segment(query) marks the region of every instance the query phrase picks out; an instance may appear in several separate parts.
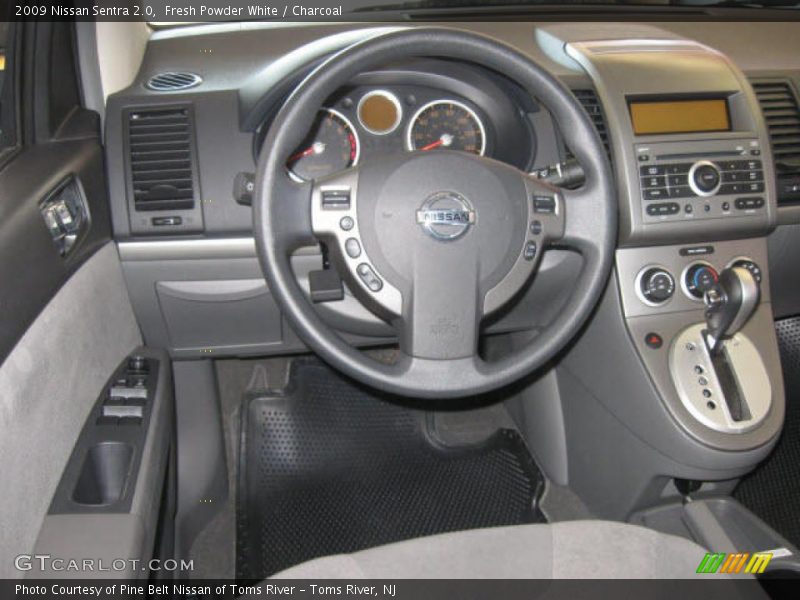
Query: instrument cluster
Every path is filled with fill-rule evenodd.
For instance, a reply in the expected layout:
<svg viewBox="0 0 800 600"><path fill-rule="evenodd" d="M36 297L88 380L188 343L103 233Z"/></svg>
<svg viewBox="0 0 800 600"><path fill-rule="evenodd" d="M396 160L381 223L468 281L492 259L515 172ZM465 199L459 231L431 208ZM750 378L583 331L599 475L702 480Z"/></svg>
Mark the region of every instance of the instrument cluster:
<svg viewBox="0 0 800 600"><path fill-rule="evenodd" d="M397 152L431 152L439 150L454 150L490 156L494 145L495 128L482 109L465 98L431 89L399 85L379 88L359 87L345 91L319 111L304 141L287 160L287 168L291 176L298 180L311 180L326 176L356 165L371 156Z"/></svg>

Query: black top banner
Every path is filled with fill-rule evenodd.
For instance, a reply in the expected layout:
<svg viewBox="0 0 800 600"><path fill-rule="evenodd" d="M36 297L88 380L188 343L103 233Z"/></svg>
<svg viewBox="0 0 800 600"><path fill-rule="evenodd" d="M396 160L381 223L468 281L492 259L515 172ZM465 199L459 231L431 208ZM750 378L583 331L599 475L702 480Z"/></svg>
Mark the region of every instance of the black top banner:
<svg viewBox="0 0 800 600"><path fill-rule="evenodd" d="M618 21L622 20L651 21L707 20L724 21L783 20L800 20L800 4L789 1L767 2L722 0L553 0L252 0L0 0L0 21L33 20L146 21L158 26L165 26L209 22L273 21L278 22L326 21L343 22L454 21L550 21L561 20Z"/></svg>

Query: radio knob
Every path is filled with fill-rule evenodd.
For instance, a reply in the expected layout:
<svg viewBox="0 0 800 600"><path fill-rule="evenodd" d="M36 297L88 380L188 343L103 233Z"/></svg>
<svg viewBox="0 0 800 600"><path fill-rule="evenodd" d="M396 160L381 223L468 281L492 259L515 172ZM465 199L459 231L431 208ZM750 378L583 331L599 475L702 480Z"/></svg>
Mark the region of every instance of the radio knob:
<svg viewBox="0 0 800 600"><path fill-rule="evenodd" d="M653 304L661 304L667 301L673 296L675 288L675 283L674 279L670 273L662 268L654 267L645 271L640 280L640 290L643 298Z"/></svg>
<svg viewBox="0 0 800 600"><path fill-rule="evenodd" d="M719 277L717 271L709 265L701 263L690 266L686 272L684 278L684 283L687 293L692 297L698 299L702 299L706 291L712 287L717 283Z"/></svg>
<svg viewBox="0 0 800 600"><path fill-rule="evenodd" d="M717 167L712 163L706 161L702 161L694 164L689 175L689 181L690 185L698 195L711 195L716 192L720 185L721 176Z"/></svg>

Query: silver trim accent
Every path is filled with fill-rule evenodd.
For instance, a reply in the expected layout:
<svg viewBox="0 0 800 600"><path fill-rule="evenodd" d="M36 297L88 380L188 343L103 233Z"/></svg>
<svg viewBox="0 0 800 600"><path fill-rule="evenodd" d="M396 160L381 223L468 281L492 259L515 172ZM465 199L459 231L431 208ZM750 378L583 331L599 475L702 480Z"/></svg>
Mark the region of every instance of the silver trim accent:
<svg viewBox="0 0 800 600"><path fill-rule="evenodd" d="M670 349L669 362L670 373L681 402L688 411L697 421L714 430L726 433L745 433L758 427L768 415L772 404L772 388L768 372L759 351L750 339L740 332L724 342L724 349L751 417L745 421L734 421L731 417L702 333L706 327L706 323L698 323L683 330L675 339ZM707 381L705 387L699 384L701 374ZM695 366L700 366L704 371L700 374L694 373ZM711 397L702 396L703 389L709 389ZM714 403L712 409L708 402Z"/></svg>
<svg viewBox="0 0 800 600"><path fill-rule="evenodd" d="M381 89L371 91L363 95L357 104L356 115L361 126L368 132L374 135L387 135L395 131L402 121L403 113L402 105L394 94L386 90ZM396 119L392 126L387 130L379 131L366 126L361 116L361 109L364 102L374 96L380 96L386 98L395 106L396 112Z"/></svg>
<svg viewBox="0 0 800 600"><path fill-rule="evenodd" d="M250 258L256 258L255 240L251 237L220 238L208 239L174 240L125 241L117 243L120 257L123 262L130 261L145 261L166 260Z"/></svg>
<svg viewBox="0 0 800 600"><path fill-rule="evenodd" d="M718 167L713 162L706 160L701 160L694 163L690 169L687 175L688 184L694 193L702 197L709 197L715 195L722 185L722 173ZM706 192L699 189L694 180L694 172L701 166L711 166L719 173L719 180L716 186L713 190Z"/></svg>
<svg viewBox="0 0 800 600"><path fill-rule="evenodd" d="M185 72L171 71L159 73L149 78L145 85L146 88L157 92L165 92L186 90L197 86L201 84L203 80L201 76L191 72Z"/></svg>
<svg viewBox="0 0 800 600"><path fill-rule="evenodd" d="M257 258L255 240L251 237L238 237L234 238L214 238L183 240L122 241L117 243L120 259L124 262L175 260ZM303 256L320 255L319 246L310 246L301 248L295 251L294 255Z"/></svg>
<svg viewBox="0 0 800 600"><path fill-rule="evenodd" d="M360 160L361 142L356 129L351 121L339 111L333 108L323 107L317 112L326 112L340 119L348 126L354 137L356 144L356 154L351 165L346 168L349 168L356 166ZM301 183L305 182L306 180L297 175L287 166L286 169L290 178L295 181Z"/></svg>
<svg viewBox="0 0 800 600"><path fill-rule="evenodd" d="M701 260L697 260L691 262L685 266L680 275L680 285L683 292L686 297L693 302L702 303L704 302L703 297L697 298L691 294L686 283L686 275L691 267L698 265L703 265L711 268L716 272L718 272L716 267L715 267L709 262Z"/></svg>
<svg viewBox="0 0 800 600"><path fill-rule="evenodd" d="M360 226L358 214L358 173L352 169L341 173L330 183L325 185L315 184L313 187L311 205L311 220L313 232L317 238L327 241L332 256L340 268L340 273L347 278L351 290L355 293L360 289L365 293L360 299L368 305L373 303L391 315L400 315L403 305L401 292L389 281L370 258L368 250L360 234ZM329 189L350 189L350 206L345 209L324 209L322 203L322 192ZM358 273L358 266L366 262L383 284L378 291L371 290ZM363 250L358 257L350 257L346 250L347 239L357 239ZM353 227L346 231L341 228L340 222L345 215L353 219Z"/></svg>
<svg viewBox="0 0 800 600"><path fill-rule="evenodd" d="M406 144L409 151L417 151L412 140L412 132L414 125L420 114L432 106L439 104L451 104L463 109L473 118L478 125L481 133L482 143L479 155L484 157L487 141L485 127L482 121L478 116L475 111L463 103L455 100L447 99L439 99L427 103L417 110L409 121L406 132Z"/></svg>
<svg viewBox="0 0 800 600"><path fill-rule="evenodd" d="M725 268L733 268L736 263L742 261L746 261L751 263L757 266L761 272L761 282L756 281L760 288L763 282L764 278L764 268L756 261L750 257L746 255L738 255L732 259L726 264Z"/></svg>

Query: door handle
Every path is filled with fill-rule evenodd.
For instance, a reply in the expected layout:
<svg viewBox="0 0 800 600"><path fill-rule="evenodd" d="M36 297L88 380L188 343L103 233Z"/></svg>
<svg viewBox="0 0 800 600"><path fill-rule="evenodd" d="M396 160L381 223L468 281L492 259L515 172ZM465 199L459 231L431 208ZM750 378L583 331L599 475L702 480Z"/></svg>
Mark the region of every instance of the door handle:
<svg viewBox="0 0 800 600"><path fill-rule="evenodd" d="M88 228L89 222L89 215L86 201L80 185L74 177L71 177L56 188L41 205L40 209L46 226L61 257L67 256Z"/></svg>

